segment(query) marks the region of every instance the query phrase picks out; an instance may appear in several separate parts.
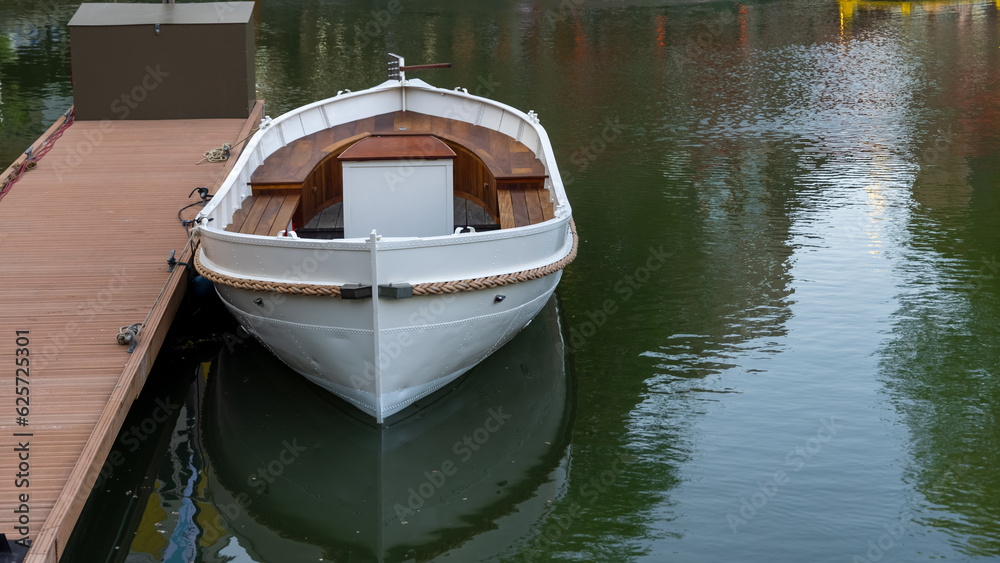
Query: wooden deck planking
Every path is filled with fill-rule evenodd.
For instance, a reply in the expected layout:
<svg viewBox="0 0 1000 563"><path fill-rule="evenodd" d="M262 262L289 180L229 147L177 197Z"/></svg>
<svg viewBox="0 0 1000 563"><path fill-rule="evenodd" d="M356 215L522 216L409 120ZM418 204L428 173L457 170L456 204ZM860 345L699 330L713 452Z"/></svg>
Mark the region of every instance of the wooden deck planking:
<svg viewBox="0 0 1000 563"><path fill-rule="evenodd" d="M432 117L427 114L411 112L399 112L402 114L408 114L410 121L410 128L419 131L430 131L432 126L431 121Z"/></svg>
<svg viewBox="0 0 1000 563"><path fill-rule="evenodd" d="M535 224L543 221L543 214L540 201L539 189L525 189L524 194L527 210L529 224Z"/></svg>
<svg viewBox="0 0 1000 563"><path fill-rule="evenodd" d="M251 119L75 122L34 170L26 173L0 204L0 322L10 333L9 343L0 346L0 362L14 364L14 330L30 330L30 410L27 426L16 426L13 397L6 394L0 412L0 448L7 452L17 445L13 432L30 432L30 471L29 487L16 490L13 477L17 470L15 456L0 456L0 528L11 540L21 537L14 530L15 491L29 493L31 549L27 561L56 561L74 526L131 403L142 387L187 283L182 267L168 275L165 262L172 248L183 261L187 235L175 216L180 208L195 201L186 197L194 187L207 186L214 190L233 163L195 165L204 151L244 137L260 116L259 102ZM119 327L143 321L152 306L154 311L133 355L114 341ZM184 216L193 217L198 208L190 208ZM164 298L156 301L165 284Z"/></svg>
<svg viewBox="0 0 1000 563"><path fill-rule="evenodd" d="M511 193L510 190L500 190L498 193L498 201L500 213L500 219L501 229L515 228Z"/></svg>
<svg viewBox="0 0 1000 563"><path fill-rule="evenodd" d="M239 232L246 234L252 234L256 229L267 207L270 203L272 196L263 194L256 197L251 208L247 211L247 218L244 222Z"/></svg>
<svg viewBox="0 0 1000 563"><path fill-rule="evenodd" d="M543 214L543 220L549 220L554 218L554 207L549 190L542 190L538 192Z"/></svg>
<svg viewBox="0 0 1000 563"><path fill-rule="evenodd" d="M554 209L547 190L543 188L533 187L526 187L516 184L512 187L498 190L498 199L500 214L500 224L502 229L527 226L539 223L554 218Z"/></svg>
<svg viewBox="0 0 1000 563"><path fill-rule="evenodd" d="M258 235L267 236L284 200L284 196L272 196L268 202L260 218L260 220L253 234Z"/></svg>
<svg viewBox="0 0 1000 563"><path fill-rule="evenodd" d="M467 219L468 215L467 207L468 203L464 198L453 197L453 225L465 225L469 224Z"/></svg>
<svg viewBox="0 0 1000 563"><path fill-rule="evenodd" d="M384 132L397 131L395 124L395 115L392 113L388 113L384 114L381 114L374 117L374 126L375 130Z"/></svg>
<svg viewBox="0 0 1000 563"><path fill-rule="evenodd" d="M405 111L395 112L394 117L393 128L397 131L409 131L412 127L412 120L413 112ZM375 124L379 124L377 120Z"/></svg>
<svg viewBox="0 0 1000 563"><path fill-rule="evenodd" d="M511 200L514 219L514 223L516 227L526 226L530 224L524 192L522 188L518 187L510 190Z"/></svg>
<svg viewBox="0 0 1000 563"><path fill-rule="evenodd" d="M233 232L239 232L246 219L248 214L248 210L252 208L256 198L257 197L252 195L243 200L241 208L234 212L232 221L225 229L226 231Z"/></svg>
<svg viewBox="0 0 1000 563"><path fill-rule="evenodd" d="M265 192L258 196L251 196L244 200L240 209L235 212L233 222L226 227L226 231L267 236L276 236L280 231L285 230L297 211L301 198L301 194L280 192L270 193Z"/></svg>
<svg viewBox="0 0 1000 563"><path fill-rule="evenodd" d="M301 195L295 194L285 195L279 210L267 234L270 236L276 236L281 230L286 230L293 217L301 199Z"/></svg>

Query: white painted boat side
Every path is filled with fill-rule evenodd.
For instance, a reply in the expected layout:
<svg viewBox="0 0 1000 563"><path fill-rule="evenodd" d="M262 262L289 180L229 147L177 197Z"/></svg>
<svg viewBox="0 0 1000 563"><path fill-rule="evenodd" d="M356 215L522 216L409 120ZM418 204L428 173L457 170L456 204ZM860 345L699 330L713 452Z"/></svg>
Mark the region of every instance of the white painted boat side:
<svg viewBox="0 0 1000 563"><path fill-rule="evenodd" d="M380 276L384 281L420 283L476 278L519 271L547 265L566 256L572 248L572 237L569 227L569 217L523 228L425 238L381 238L378 244ZM203 244L201 258L204 265L220 273L236 277L278 282L323 284L370 283L365 271L371 248L369 241L352 244L339 244L316 240L269 237L259 237L255 240L222 231L202 230L201 235Z"/></svg>
<svg viewBox="0 0 1000 563"><path fill-rule="evenodd" d="M378 418L375 405L381 403L381 417L388 417L460 376L501 347L526 326L548 300L560 280L560 272L549 276L503 288L504 300L496 302L497 290L485 290L440 296L427 296L395 301L379 299L380 327L376 337L370 314L371 300L363 301L311 296L287 296L259 305L252 303L261 293L219 286L220 297L241 324L275 355L297 372ZM374 388L378 377L382 383L381 402ZM377 343L377 359L372 344L373 337ZM329 320L337 319L335 327Z"/></svg>

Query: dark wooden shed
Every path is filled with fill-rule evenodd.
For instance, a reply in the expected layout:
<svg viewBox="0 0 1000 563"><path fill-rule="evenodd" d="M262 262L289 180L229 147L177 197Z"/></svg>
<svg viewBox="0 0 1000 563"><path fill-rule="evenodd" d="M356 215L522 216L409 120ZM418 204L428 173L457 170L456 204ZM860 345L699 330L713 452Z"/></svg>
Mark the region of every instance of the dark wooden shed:
<svg viewBox="0 0 1000 563"><path fill-rule="evenodd" d="M247 118L256 98L254 60L253 2L218 2L191 4L144 4L94 3L82 4L70 22L72 76L77 119L86 120L115 119L144 119Z"/></svg>

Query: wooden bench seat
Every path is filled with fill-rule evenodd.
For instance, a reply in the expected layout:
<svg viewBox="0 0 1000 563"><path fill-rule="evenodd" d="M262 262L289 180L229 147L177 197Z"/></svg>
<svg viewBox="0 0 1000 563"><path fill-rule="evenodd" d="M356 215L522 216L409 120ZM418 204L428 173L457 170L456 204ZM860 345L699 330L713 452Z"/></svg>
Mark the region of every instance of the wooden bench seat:
<svg viewBox="0 0 1000 563"><path fill-rule="evenodd" d="M275 151L253 172L251 185L302 184L321 161L369 135L433 135L445 140L463 145L480 157L498 181L514 181L546 178L544 167L528 147L508 136L494 130L460 121L418 113L398 111L339 125L302 137Z"/></svg>
<svg viewBox="0 0 1000 563"><path fill-rule="evenodd" d="M332 155L338 155L356 142L372 134L366 131L355 133L358 128L354 125L361 122L353 122L321 131L294 141L271 155L254 171L250 182L252 186L302 185L322 160Z"/></svg>
<svg viewBox="0 0 1000 563"><path fill-rule="evenodd" d="M510 188L498 190L498 198L501 229L527 226L554 218L554 208L546 189L538 187L518 185Z"/></svg>
<svg viewBox="0 0 1000 563"><path fill-rule="evenodd" d="M397 111L345 123L302 137L275 151L253 173L250 181L253 195L260 195L271 190L299 190L301 194L300 212L305 223L327 207L343 200L342 170L337 157L355 143L368 136L413 135L434 135L456 152L454 184L454 193L484 209L498 223L500 217L498 196L501 191L520 187L542 187L547 176L544 166L527 146L500 132L461 121L412 112Z"/></svg>
<svg viewBox="0 0 1000 563"><path fill-rule="evenodd" d="M252 196L245 199L240 209L235 212L232 223L226 227L226 231L267 236L276 236L280 231L285 230L296 215L301 197L300 193L289 193L276 191Z"/></svg>

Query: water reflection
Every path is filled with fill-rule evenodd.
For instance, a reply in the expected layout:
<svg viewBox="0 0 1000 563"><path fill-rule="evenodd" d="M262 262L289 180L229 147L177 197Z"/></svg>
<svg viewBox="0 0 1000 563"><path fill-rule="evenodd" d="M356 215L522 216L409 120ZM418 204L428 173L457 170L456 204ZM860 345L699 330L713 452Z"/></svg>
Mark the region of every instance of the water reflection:
<svg viewBox="0 0 1000 563"><path fill-rule="evenodd" d="M171 512L176 515L157 524L169 538L161 557L208 561L284 561L293 552L296 560L381 561L430 560L444 556L463 561L481 560L524 545L544 523L553 503L563 495L569 464L569 434L572 423L572 394L566 371L557 310L553 299L521 335L457 383L377 427L337 399L297 377L258 345L248 342L220 352L213 375L204 380L196 447L175 449L167 468L175 495L159 497L164 506L150 504L146 514Z"/></svg>
<svg viewBox="0 0 1000 563"><path fill-rule="evenodd" d="M860 359L871 352L885 357L881 367L918 444L913 459L916 488L933 501L904 508L901 513L969 540L958 549L974 555L996 554L995 510L986 496L997 492L997 478L984 473L998 460L980 453L969 471L944 436L990 447L996 432L983 399L968 400L974 379L992 398L994 385L987 382L997 361L993 327L953 327L965 307L958 298L937 292L938 278L954 276L947 262L927 252L930 239L948 248L968 221L965 207L975 192L970 186L968 154L973 143L989 143L995 131L969 131L971 124L996 129L990 116L993 96L964 84L938 93L939 80L980 75L987 64L979 54L996 48L995 26L996 10L978 3L936 13L955 17L955 29L943 22L932 29L962 45L939 58L968 55L959 70L929 74L927 58L913 43L931 28L914 19L912 33L899 25L899 2L889 18L857 6L841 37L802 42L804 31L788 31L795 39L782 41L765 32L748 34L753 51L744 50L737 20L720 17L722 31L707 42L682 50L694 64L670 69L682 74L692 103L681 116L664 110L663 138L686 154L670 158L684 167L670 174L673 202L684 195L690 177L699 199L699 244L704 244L701 286L684 297L711 293L717 309L697 317L702 324L664 340L660 348L642 354L659 360L647 399L633 411L634 441L667 455L650 437L672 431L657 415L720 414L697 421L701 432L743 407L750 411L737 417L767 428L771 418L752 412L770 401L727 401L704 391L767 390L775 398L770 413L796 410L782 403L783 389L743 376L768 371L779 380L785 377L800 391L784 398L798 402L814 380L838 381L809 412L832 406L847 413L873 384L851 376L868 370ZM790 438L776 434L745 434L733 427L696 448L683 468L697 480L711 474L721 484L735 479L714 466L763 462L747 472L762 475L781 466L781 445L769 455L735 456L744 441L756 448ZM899 515L885 515L853 529L837 518L838 535L794 524L800 535L814 535L833 548L829 556L811 555L816 560L849 559L870 532ZM680 553L724 556L739 551L743 560L766 560L773 556L729 529L708 546L691 540ZM778 500L800 520L822 522L822 510L838 503L814 486ZM763 31L767 14L790 30L790 15L750 6L751 30ZM969 120L929 109L933 93L967 108ZM896 298L907 304L893 315L893 344L884 350L877 342ZM719 517L708 512L691 518L695 531L710 527ZM855 494L850 509L871 513L869 501ZM988 348L988 353L972 353L973 344L954 345L962 336ZM674 497L708 492L693 483L674 493ZM734 506L753 486L730 487ZM963 359L942 373L940 364L955 355ZM735 328L728 339L718 336L728 319ZM969 385L954 383L961 371L968 370ZM768 504L768 518L789 521ZM777 522L763 532L785 537ZM836 346L845 356L822 359ZM928 220L928 215L946 219L947 228ZM994 305L980 319L996 318ZM823 38L822 25L807 32ZM668 504L658 514L682 510ZM933 419L952 410L948 422ZM894 297L899 279L905 295ZM683 378L707 378L692 385ZM958 404L945 408L950 394ZM873 470L872 482L885 478ZM855 423L865 415L852 411Z"/></svg>
<svg viewBox="0 0 1000 563"><path fill-rule="evenodd" d="M919 84L918 65L907 58L908 48L892 30L842 44L830 41L801 44L806 35L825 37L823 26L791 33L791 41L773 42L764 24L793 18L759 7L715 14L715 28L707 26L706 39L679 48L684 63L669 70L681 73L695 103L685 113L663 112L664 137L686 155L684 169L664 171L675 181L671 195L688 192L697 197L700 223L712 295L723 303L708 315L727 322L709 330L694 355L704 365L706 347L723 357L755 349L777 352L791 313L793 254L865 240L871 254L879 251L887 206L896 205L888 191L908 187L914 167L903 159L910 136L908 125L914 88ZM795 27L789 20L782 28ZM684 184L689 177L693 190Z"/></svg>
<svg viewBox="0 0 1000 563"><path fill-rule="evenodd" d="M54 121L72 104L68 57L69 35L65 25L79 4L68 0L53 0L39 3L0 2L0 172L18 156Z"/></svg>
<svg viewBox="0 0 1000 563"><path fill-rule="evenodd" d="M881 349L880 370L889 395L908 426L911 456L904 478L919 494L909 501L909 509L919 512L921 524L951 533L954 545L968 556L995 556L1000 550L1000 477L995 470L1000 464L1000 431L995 408L1000 398L1000 337L995 320L1000 308L1000 291L995 276L1000 269L993 255L980 253L975 246L958 243L949 214L940 214L940 209L926 208L915 214L912 226L912 244L899 271L899 307L893 315L890 341ZM995 207L988 216L968 210L962 223L973 233L984 219L994 226L1000 217ZM995 174L990 182L995 187L998 178ZM955 213L954 202L949 202L950 211Z"/></svg>
<svg viewBox="0 0 1000 563"><path fill-rule="evenodd" d="M1000 394L1000 334L995 323L1000 306L999 266L995 259L998 239L995 227L1000 218L996 187L1000 182L995 163L1000 157L1000 144L997 140L997 101L995 80L984 81L977 76L994 65L986 54L996 51L998 11L965 5L948 8L939 4L926 7L944 18L932 31L941 40L961 47L941 54L940 63L950 65L950 72L938 74L923 94L930 99L949 99L948 107L931 109L926 115L927 131L917 139L914 156L918 169L911 192L915 204L907 227L909 242L900 249L901 259L897 269L898 307L892 317L890 340L880 349L880 371L890 398L908 426L911 456L903 478L918 493L906 505L923 525L949 532L952 544L967 557L995 556L1000 550L1000 478L995 469L1000 463L1000 431L995 414ZM981 26L986 18L992 25Z"/></svg>

